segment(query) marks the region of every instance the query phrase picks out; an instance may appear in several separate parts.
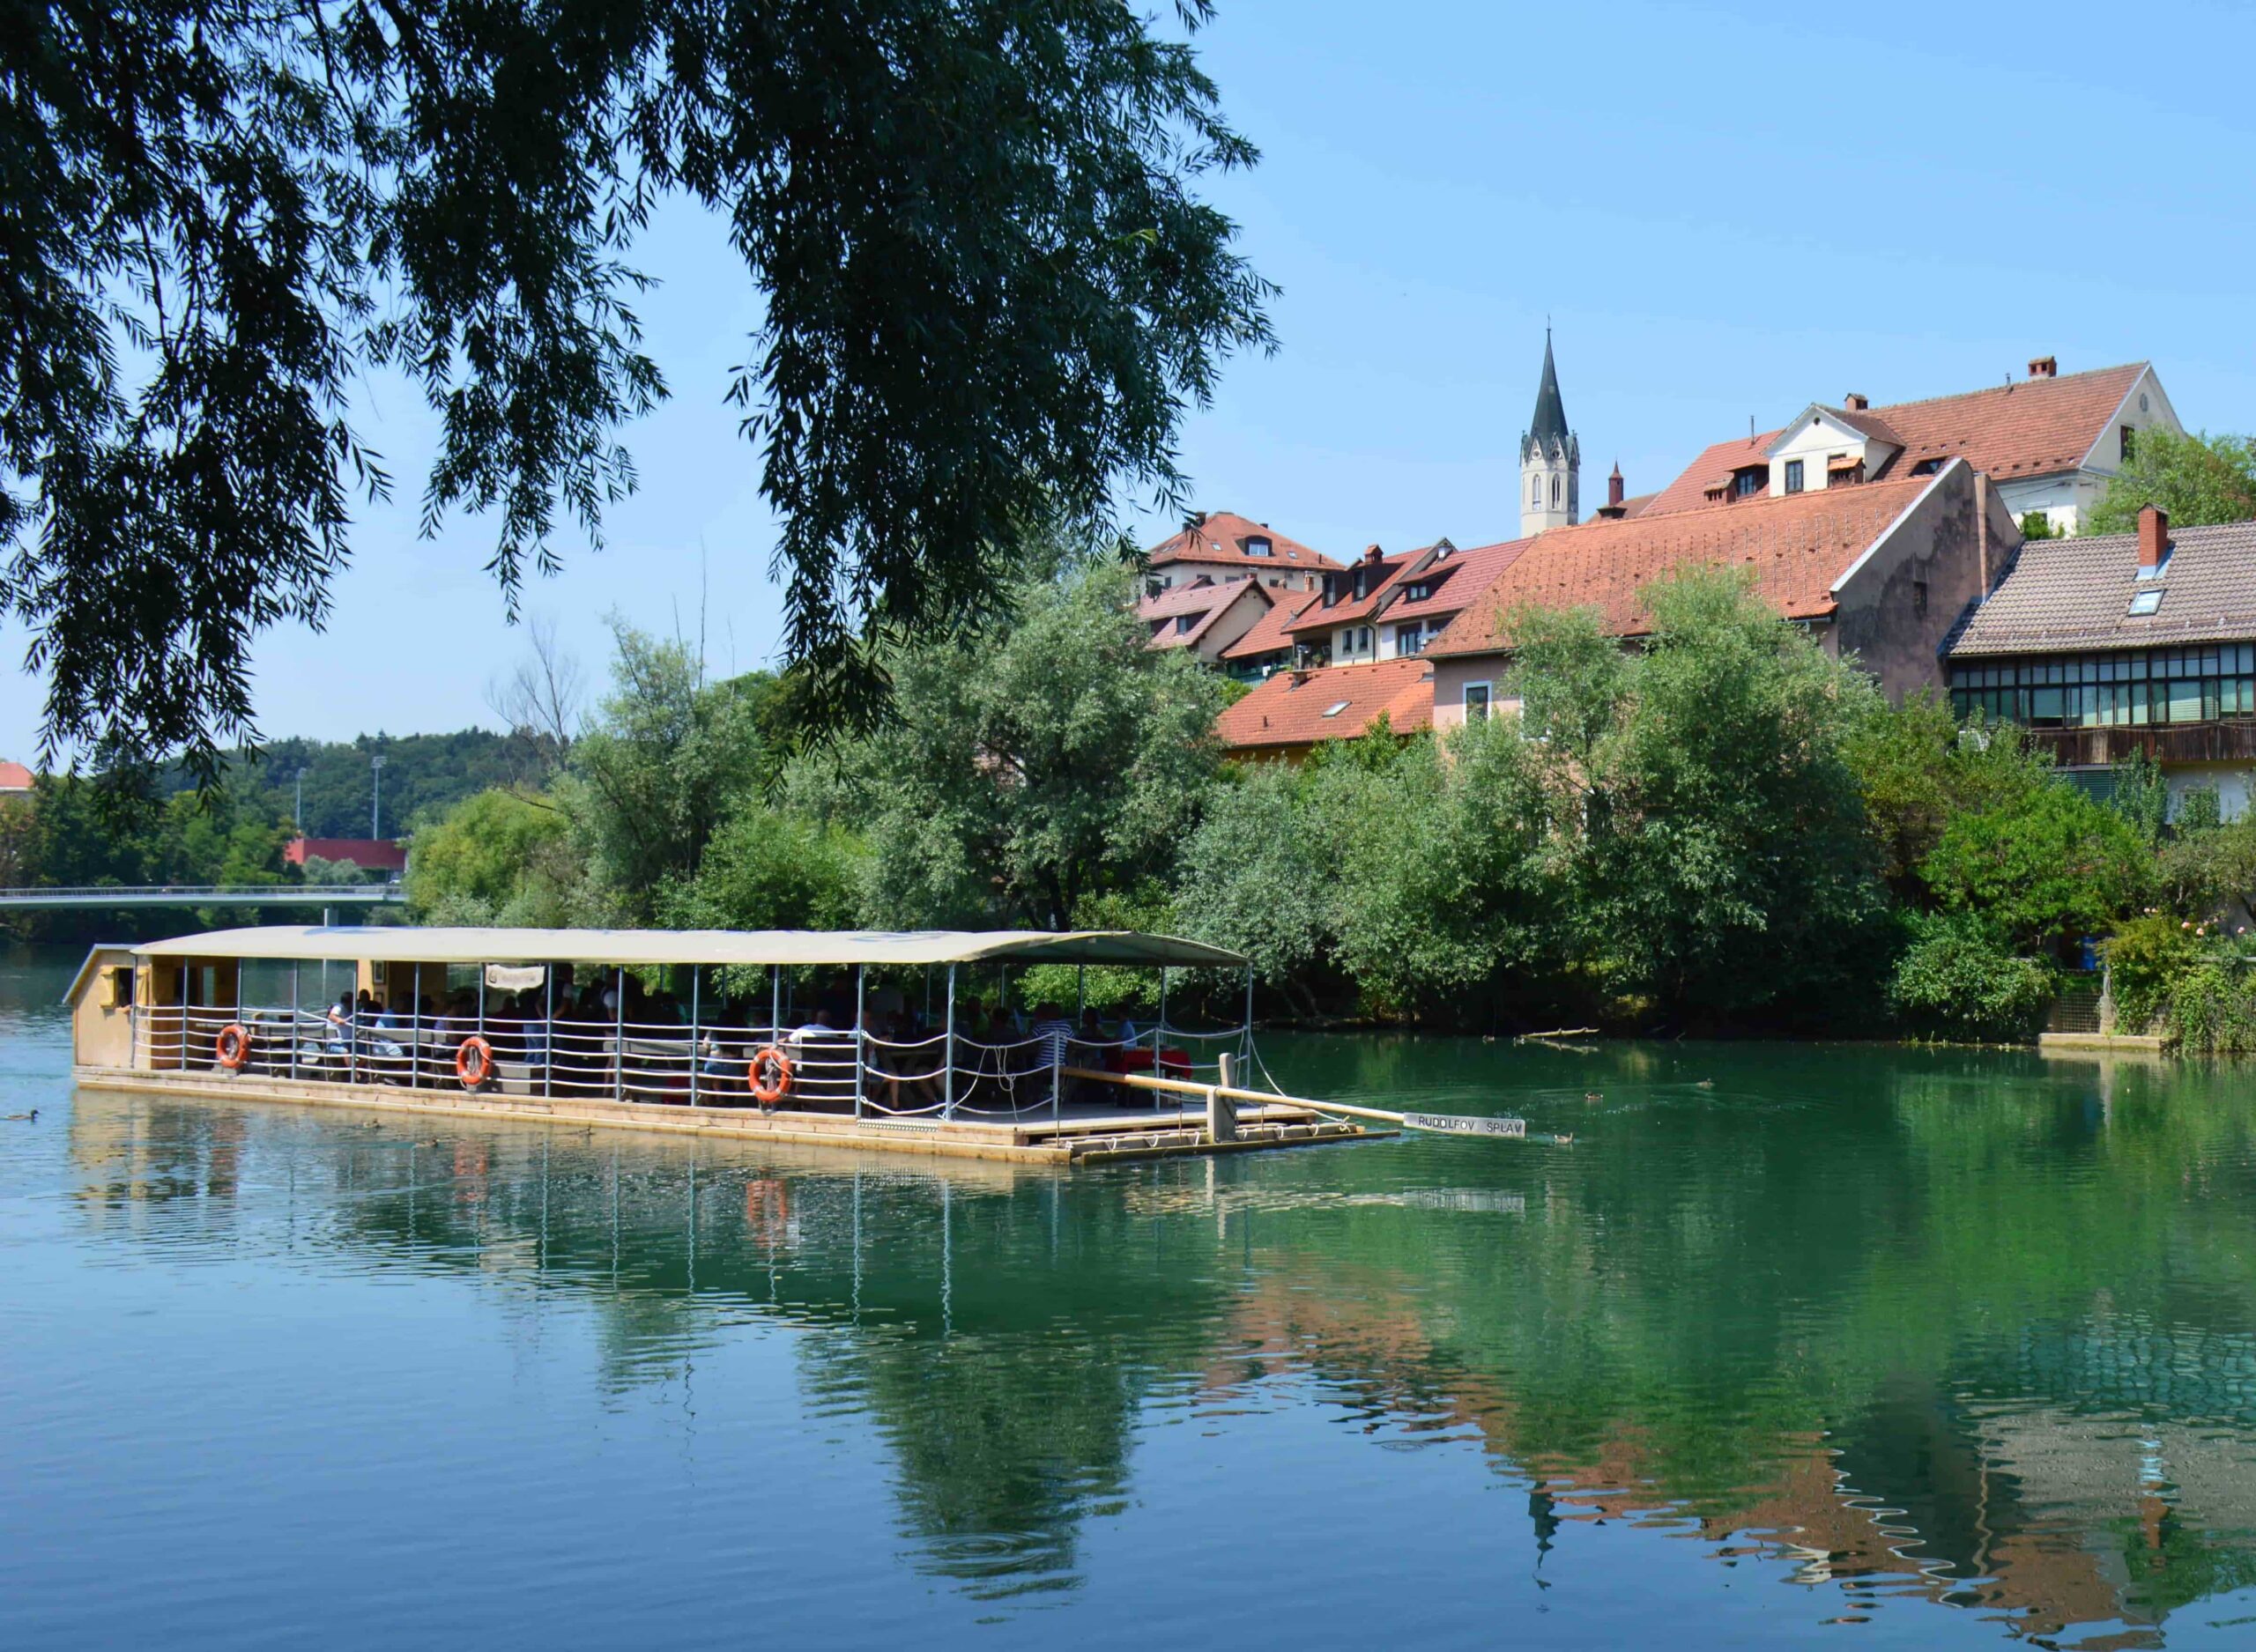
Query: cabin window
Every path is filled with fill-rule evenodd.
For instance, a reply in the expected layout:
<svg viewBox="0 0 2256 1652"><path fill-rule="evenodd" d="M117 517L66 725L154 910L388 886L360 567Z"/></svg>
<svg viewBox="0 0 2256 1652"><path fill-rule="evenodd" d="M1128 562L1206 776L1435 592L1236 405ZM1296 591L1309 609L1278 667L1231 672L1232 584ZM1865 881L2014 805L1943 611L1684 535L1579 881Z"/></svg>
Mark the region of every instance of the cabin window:
<svg viewBox="0 0 2256 1652"><path fill-rule="evenodd" d="M104 972L105 990L101 1006L113 1009L129 1006L133 1003L134 970L131 966L112 967Z"/></svg>
<svg viewBox="0 0 2256 1652"><path fill-rule="evenodd" d="M1487 682L1466 684L1464 692L1465 715L1467 722L1485 721L1489 717L1492 685Z"/></svg>
<svg viewBox="0 0 2256 1652"><path fill-rule="evenodd" d="M1784 469L1784 493L1793 495L1804 491L1804 462L1797 459L1786 461Z"/></svg>

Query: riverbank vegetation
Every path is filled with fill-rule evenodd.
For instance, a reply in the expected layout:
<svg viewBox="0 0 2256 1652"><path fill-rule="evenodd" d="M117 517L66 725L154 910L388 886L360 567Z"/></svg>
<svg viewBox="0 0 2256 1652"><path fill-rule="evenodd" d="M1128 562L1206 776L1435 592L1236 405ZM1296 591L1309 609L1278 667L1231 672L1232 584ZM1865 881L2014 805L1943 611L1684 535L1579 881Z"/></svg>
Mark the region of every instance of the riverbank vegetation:
<svg viewBox="0 0 2256 1652"><path fill-rule="evenodd" d="M2059 775L2008 727L1962 727L1931 697L1898 708L1724 574L1695 574L1655 588L1647 645L1625 653L1582 613L1523 613L1513 685L1525 710L1440 736L1375 729L1293 766L1228 763L1207 731L1233 687L1175 651L1151 651L1126 605L1131 574L1108 564L1078 564L1020 582L1009 624L896 655L896 717L866 738L805 745L785 686L763 674L712 683L686 648L621 631L609 695L538 785L488 790L418 833L409 892L419 915L450 922L1020 927L1124 925L1170 929L1244 951L1273 1012L1503 1032L1537 1024L2001 1039L2029 1037L2089 942L2127 961L2135 937L2168 922L2185 942L2150 967L2121 965L2124 1022L2159 1016L2205 1048L2245 1041L2251 972L2216 920L2256 891L2256 825L2218 823L2214 796L2194 793L2171 820L2152 769L2126 768L2104 799Z"/></svg>
<svg viewBox="0 0 2256 1652"><path fill-rule="evenodd" d="M2170 797L2150 766L2126 765L2093 787L2060 776L2008 726L1959 725L1933 696L1891 708L1855 666L1835 660L1725 573L1698 573L1651 588L1652 634L1625 652L1585 613L1526 611L1510 619L1520 646L1509 690L1523 709L1438 736L1377 728L1291 766L1227 762L1209 730L1236 687L1176 650L1152 650L1130 607L1133 573L1116 564L1060 556L1009 591L1009 620L894 653L894 718L867 737L810 742L789 678L709 679L689 646L619 628L608 688L575 726L520 731L513 775L419 816L407 886L413 916L431 922L711 927L1146 927L1210 938L1250 957L1269 1013L1502 1033L1539 1026L2007 1040L2029 1038L2076 969L2111 961L2121 1026L2162 1026L2194 1049L2256 1048L2255 948L2231 935L2256 890L2256 821L2223 824L2213 792ZM278 874L279 827L261 809L181 799L133 864L152 878L219 863L245 879ZM93 880L72 858L101 832L43 796L23 858ZM1093 996L1149 1006L1150 982L1095 972ZM1035 970L1016 989L1063 996L1072 983Z"/></svg>

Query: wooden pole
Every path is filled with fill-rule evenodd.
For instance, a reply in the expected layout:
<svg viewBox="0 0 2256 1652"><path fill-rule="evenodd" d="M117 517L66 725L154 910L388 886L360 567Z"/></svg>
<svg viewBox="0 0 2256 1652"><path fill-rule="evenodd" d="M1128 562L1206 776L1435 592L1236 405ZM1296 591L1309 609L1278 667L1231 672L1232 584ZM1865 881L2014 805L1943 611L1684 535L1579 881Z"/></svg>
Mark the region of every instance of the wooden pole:
<svg viewBox="0 0 2256 1652"><path fill-rule="evenodd" d="M1223 1051L1219 1056L1220 1083L1206 1091L1209 1140L1218 1144L1234 1141L1237 1137L1236 1107L1232 1094L1237 1077L1237 1058L1230 1053Z"/></svg>

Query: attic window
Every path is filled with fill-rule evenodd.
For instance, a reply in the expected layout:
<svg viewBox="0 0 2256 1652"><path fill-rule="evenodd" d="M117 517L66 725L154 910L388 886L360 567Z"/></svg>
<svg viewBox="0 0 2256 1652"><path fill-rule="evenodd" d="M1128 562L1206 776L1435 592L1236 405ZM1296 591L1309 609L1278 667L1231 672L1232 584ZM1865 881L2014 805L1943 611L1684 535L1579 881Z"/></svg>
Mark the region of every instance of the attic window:
<svg viewBox="0 0 2256 1652"><path fill-rule="evenodd" d="M2164 594L2163 589L2155 588L2135 591L2130 599L2128 611L2130 617L2150 617L2157 611Z"/></svg>
<svg viewBox="0 0 2256 1652"><path fill-rule="evenodd" d="M1734 472L1732 490L1733 498L1745 498L1752 496L1763 484L1767 477L1767 468L1746 468Z"/></svg>
<svg viewBox="0 0 2256 1652"><path fill-rule="evenodd" d="M1176 620L1176 630L1178 634L1187 634L1193 630L1198 623L1205 616L1199 612L1178 616Z"/></svg>
<svg viewBox="0 0 2256 1652"><path fill-rule="evenodd" d="M1918 460L1911 468L1910 474L1914 477L1922 477L1934 474L1941 469L1945 461L1940 456L1931 456Z"/></svg>
<svg viewBox="0 0 2256 1652"><path fill-rule="evenodd" d="M1421 582L1406 586L1403 590L1403 600L1409 602L1425 601L1431 594L1432 587L1429 582Z"/></svg>
<svg viewBox="0 0 2256 1652"><path fill-rule="evenodd" d="M1325 718L1334 717L1346 710L1350 703L1348 700L1341 700L1330 706L1322 715Z"/></svg>
<svg viewBox="0 0 2256 1652"><path fill-rule="evenodd" d="M1250 537L1244 541L1245 554L1251 557L1268 557L1273 555L1273 542L1266 537Z"/></svg>

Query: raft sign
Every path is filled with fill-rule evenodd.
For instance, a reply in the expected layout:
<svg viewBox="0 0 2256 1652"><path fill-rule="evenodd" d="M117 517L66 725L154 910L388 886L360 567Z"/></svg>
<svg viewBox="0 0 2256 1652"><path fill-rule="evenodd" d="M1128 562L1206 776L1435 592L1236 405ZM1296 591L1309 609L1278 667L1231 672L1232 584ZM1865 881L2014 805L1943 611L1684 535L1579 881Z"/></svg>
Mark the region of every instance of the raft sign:
<svg viewBox="0 0 2256 1652"><path fill-rule="evenodd" d="M1405 1127L1421 1130L1524 1138L1527 1132L1526 1122L1523 1118L1429 1115L1412 1113L1403 1115Z"/></svg>

